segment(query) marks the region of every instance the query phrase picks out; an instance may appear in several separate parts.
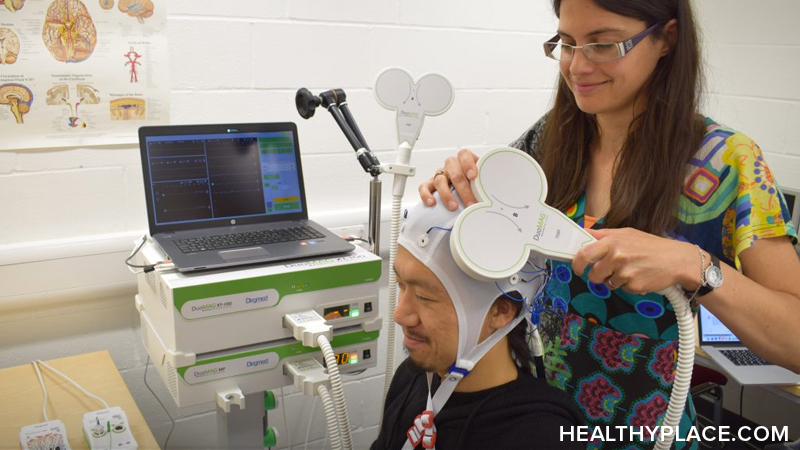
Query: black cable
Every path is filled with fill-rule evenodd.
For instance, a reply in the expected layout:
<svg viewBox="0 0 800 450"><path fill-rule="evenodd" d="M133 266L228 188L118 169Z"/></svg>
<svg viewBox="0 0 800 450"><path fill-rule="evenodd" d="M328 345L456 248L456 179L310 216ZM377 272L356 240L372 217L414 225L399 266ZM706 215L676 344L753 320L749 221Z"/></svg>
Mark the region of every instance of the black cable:
<svg viewBox="0 0 800 450"><path fill-rule="evenodd" d="M744 419L743 412L743 395L744 385L741 385L740 388L740 408L739 412L740 418Z"/></svg>
<svg viewBox="0 0 800 450"><path fill-rule="evenodd" d="M131 268L138 268L143 269L144 273L152 272L155 268L164 263L169 263L173 261L167 260L160 261L154 264L144 265L139 265L131 264L130 261L141 249L146 242L148 236L144 235L141 242L125 261L126 265Z"/></svg>
<svg viewBox="0 0 800 450"><path fill-rule="evenodd" d="M146 242L146 235L144 235L141 241L134 251L133 251L125 261L125 264L133 268L151 269L156 265L135 265L130 263L130 261L141 249Z"/></svg>
<svg viewBox="0 0 800 450"><path fill-rule="evenodd" d="M167 437L164 444L164 450L167 450L168 443L172 433L173 433L175 426L175 422L169 413L167 409L160 399L155 393L152 389L147 382L147 372L149 365L150 361L150 357L148 353L144 374L144 384L164 410L171 422L171 427Z"/></svg>
<svg viewBox="0 0 800 450"><path fill-rule="evenodd" d="M369 241L365 239L356 237L345 237L344 240L350 242L355 241L359 241L363 242L368 243Z"/></svg>

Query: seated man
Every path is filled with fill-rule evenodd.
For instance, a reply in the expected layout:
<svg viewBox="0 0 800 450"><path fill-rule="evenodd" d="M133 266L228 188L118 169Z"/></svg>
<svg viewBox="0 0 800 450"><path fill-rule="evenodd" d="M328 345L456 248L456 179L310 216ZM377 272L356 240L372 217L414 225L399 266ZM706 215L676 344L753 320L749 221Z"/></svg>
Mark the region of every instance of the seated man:
<svg viewBox="0 0 800 450"><path fill-rule="evenodd" d="M581 415L567 396L531 374L532 357L526 342L526 305L539 288L533 266L509 279L481 281L471 278L458 267L450 252L450 230L461 209L451 212L438 201L434 207L418 205L408 213L400 235L395 267L400 292L394 319L403 329L405 346L409 357L398 368L392 381L385 404L383 423L378 438L370 448L374 450L412 448L463 449L585 449L585 443L571 442L568 434L562 439L562 428L567 433L574 427L582 424Z"/></svg>

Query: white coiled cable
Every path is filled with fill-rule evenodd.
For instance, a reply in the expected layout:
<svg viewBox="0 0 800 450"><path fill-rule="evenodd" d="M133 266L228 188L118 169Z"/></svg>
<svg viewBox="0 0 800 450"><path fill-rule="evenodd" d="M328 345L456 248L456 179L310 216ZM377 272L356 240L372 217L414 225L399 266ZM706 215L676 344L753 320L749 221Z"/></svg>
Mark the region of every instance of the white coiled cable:
<svg viewBox="0 0 800 450"><path fill-rule="evenodd" d="M693 316L688 301L677 287L671 286L659 292L669 300L673 307L678 325L678 358L675 376L666 415L662 424L662 430L669 427L676 432L685 407L690 387L695 354L695 341ZM667 440L659 436L653 450L668 450L674 441L676 433L671 433Z"/></svg>
<svg viewBox="0 0 800 450"><path fill-rule="evenodd" d="M335 450L341 450L342 446L338 418L333 400L329 391L324 385L321 384L317 386L317 392L322 402L328 430L328 434L331 444L331 448Z"/></svg>
<svg viewBox="0 0 800 450"><path fill-rule="evenodd" d="M346 406L341 378L333 349L327 338L323 335L317 336L317 342L323 354L326 364L329 378L331 385L331 391L333 398L341 436L342 446L343 450L353 450L353 446L347 410Z"/></svg>
<svg viewBox="0 0 800 450"><path fill-rule="evenodd" d="M393 319L397 304L397 288L396 275L394 268L397 252L397 242L399 235L401 222L400 218L402 197L394 196L392 206L392 219L391 224L389 264L388 275L389 291L387 329L387 356L386 375L383 396L384 403L395 371L395 354L397 330Z"/></svg>
<svg viewBox="0 0 800 450"><path fill-rule="evenodd" d="M385 383L382 403L385 403L395 370L395 353L397 328L394 322L394 315L397 304L397 294L396 275L394 271L394 265L397 253L397 245L402 221L401 212L401 205L408 175L399 173L394 174L392 192L393 197L392 202L391 227L389 250L390 254L389 263L389 288L387 330L387 357ZM397 165L409 167L412 146L407 142L402 142L398 147ZM413 169L409 172L414 174Z"/></svg>

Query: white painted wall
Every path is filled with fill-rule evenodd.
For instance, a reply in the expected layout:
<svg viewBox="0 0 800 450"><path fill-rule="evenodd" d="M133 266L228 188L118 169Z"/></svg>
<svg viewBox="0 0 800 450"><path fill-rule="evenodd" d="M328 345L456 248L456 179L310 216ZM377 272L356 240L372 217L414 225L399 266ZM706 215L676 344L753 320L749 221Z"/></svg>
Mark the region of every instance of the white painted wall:
<svg viewBox="0 0 800 450"><path fill-rule="evenodd" d="M529 1L427 0L242 0L220 7L221 3L208 0L171 0L168 5L172 123L298 121L311 216L330 227L366 222L367 180L345 139L326 111L305 122L295 113L293 99L296 88L307 87L314 92L341 86L367 139L382 161L394 161L394 114L376 105L370 88L377 73L386 66L400 65L416 75L433 70L449 76L457 91L452 109L443 116L428 118L411 160L424 178L431 175L445 157L466 146L480 153L513 140L548 108L557 65L543 57L540 44L554 33L556 21L546 0ZM169 420L142 383L146 355L138 340L138 316L133 308L133 280L121 262L146 227L138 147L130 146L0 151L0 368L23 364L34 358L53 358L108 348L161 444L169 431ZM800 3L793 1L695 0L704 35L709 82L706 112L717 120L747 133L760 144L779 183L800 190L800 77L800 33L794 22L800 15ZM152 368L147 377L178 422L169 448L204 448L217 441L213 406L176 410ZM375 368L346 385L358 447L366 447L375 436L383 373ZM281 414L270 414L270 422L294 444L304 441L312 401L287 388L288 434ZM311 438L319 447L325 430L318 405ZM418 178L408 182L406 201L415 201ZM384 203L389 202L391 179L385 176Z"/></svg>

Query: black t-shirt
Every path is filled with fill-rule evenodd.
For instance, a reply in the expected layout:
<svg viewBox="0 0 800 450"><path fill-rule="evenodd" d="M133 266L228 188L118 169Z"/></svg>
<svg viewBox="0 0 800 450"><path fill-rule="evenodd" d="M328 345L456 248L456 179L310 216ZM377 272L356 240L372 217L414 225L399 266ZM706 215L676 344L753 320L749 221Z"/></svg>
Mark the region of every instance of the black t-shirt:
<svg viewBox="0 0 800 450"><path fill-rule="evenodd" d="M461 449L528 449L585 449L585 443L569 441L570 428L583 424L581 416L571 400L561 391L548 385L545 381L520 372L516 380L500 386L477 392L467 393L454 392L435 419L437 433L436 450ZM407 359L399 367L392 381L386 400L382 427L378 439L371 445L371 450L400 450L407 439L406 433L413 424L414 418L426 408L428 390L426 374ZM564 442L561 441L561 427L565 432ZM438 386L438 377L434 376L434 386Z"/></svg>

